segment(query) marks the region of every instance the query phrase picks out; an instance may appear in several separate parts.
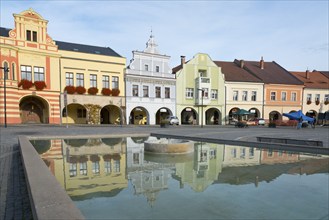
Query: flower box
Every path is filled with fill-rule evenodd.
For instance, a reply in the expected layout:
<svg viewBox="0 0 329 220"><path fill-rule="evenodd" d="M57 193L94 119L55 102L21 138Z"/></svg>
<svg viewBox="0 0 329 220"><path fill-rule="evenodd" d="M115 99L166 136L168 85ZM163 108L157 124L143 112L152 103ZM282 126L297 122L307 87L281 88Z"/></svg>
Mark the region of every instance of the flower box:
<svg viewBox="0 0 329 220"><path fill-rule="evenodd" d="M112 96L118 96L120 94L120 90L118 89L112 89Z"/></svg>
<svg viewBox="0 0 329 220"><path fill-rule="evenodd" d="M23 79L19 82L18 87L23 87L21 88L28 90L26 89L30 89L33 85L32 81L25 79Z"/></svg>
<svg viewBox="0 0 329 220"><path fill-rule="evenodd" d="M315 102L316 105L319 105L320 103L319 99L318 101L317 99Z"/></svg>
<svg viewBox="0 0 329 220"><path fill-rule="evenodd" d="M311 100L307 100L307 105L310 105L312 103Z"/></svg>
<svg viewBox="0 0 329 220"><path fill-rule="evenodd" d="M101 92L102 94L106 96L110 96L112 94L112 90L108 88L103 88Z"/></svg>
<svg viewBox="0 0 329 220"><path fill-rule="evenodd" d="M88 94L95 95L98 93L98 88L94 87L92 87L88 89Z"/></svg>
<svg viewBox="0 0 329 220"><path fill-rule="evenodd" d="M77 86L76 89L75 89L78 94L82 94L86 93L86 89L82 86Z"/></svg>
<svg viewBox="0 0 329 220"><path fill-rule="evenodd" d="M68 85L70 86L66 86L64 89L65 92L66 90L68 94L74 94L76 92L76 88L74 86Z"/></svg>
<svg viewBox="0 0 329 220"><path fill-rule="evenodd" d="M37 91L38 89L39 91L44 89L45 87L46 89L46 85L44 81L36 81L35 80L34 85Z"/></svg>
<svg viewBox="0 0 329 220"><path fill-rule="evenodd" d="M329 101L327 100L323 102L325 103L323 104L328 105L329 103Z"/></svg>

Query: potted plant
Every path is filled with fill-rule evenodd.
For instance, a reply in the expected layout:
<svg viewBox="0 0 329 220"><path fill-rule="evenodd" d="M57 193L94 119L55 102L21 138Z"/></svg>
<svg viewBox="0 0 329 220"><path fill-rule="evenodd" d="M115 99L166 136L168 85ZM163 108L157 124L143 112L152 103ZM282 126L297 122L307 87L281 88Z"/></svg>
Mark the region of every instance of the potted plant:
<svg viewBox="0 0 329 220"><path fill-rule="evenodd" d="M44 81L36 81L35 80L34 85L37 91L38 89L39 91L44 89L45 87L46 89L46 85Z"/></svg>
<svg viewBox="0 0 329 220"><path fill-rule="evenodd" d="M21 88L28 90L26 89L30 89L33 85L32 81L25 79L23 79L19 82L18 87L23 87Z"/></svg>
<svg viewBox="0 0 329 220"><path fill-rule="evenodd" d="M74 94L76 92L76 88L74 86L70 85L66 86L64 89L65 92L66 90L68 94Z"/></svg>
<svg viewBox="0 0 329 220"><path fill-rule="evenodd" d="M118 89L112 89L112 96L118 96L120 94L120 90Z"/></svg>
<svg viewBox="0 0 329 220"><path fill-rule="evenodd" d="M312 103L311 100L307 100L307 105L310 105Z"/></svg>
<svg viewBox="0 0 329 220"><path fill-rule="evenodd" d="M83 86L77 86L76 88L76 92L79 94L83 94L87 91L86 90Z"/></svg>
<svg viewBox="0 0 329 220"><path fill-rule="evenodd" d="M90 87L88 90L88 94L95 95L98 93L98 88L94 87Z"/></svg>
<svg viewBox="0 0 329 220"><path fill-rule="evenodd" d="M101 92L102 94L106 96L110 96L112 93L111 89L107 88L103 88Z"/></svg>
<svg viewBox="0 0 329 220"><path fill-rule="evenodd" d="M317 99L315 102L316 105L319 105L320 103L319 99L318 101Z"/></svg>

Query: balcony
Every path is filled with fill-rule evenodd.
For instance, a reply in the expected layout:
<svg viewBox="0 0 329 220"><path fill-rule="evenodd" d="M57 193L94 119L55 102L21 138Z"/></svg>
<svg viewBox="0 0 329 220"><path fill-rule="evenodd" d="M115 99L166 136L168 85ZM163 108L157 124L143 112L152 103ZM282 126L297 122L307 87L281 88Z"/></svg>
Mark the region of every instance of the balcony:
<svg viewBox="0 0 329 220"><path fill-rule="evenodd" d="M205 105L209 104L211 100L210 101L211 83L211 79L207 77L197 77L195 83L196 87L195 94L196 92L195 99L195 105ZM202 91L204 91L204 95L202 98Z"/></svg>

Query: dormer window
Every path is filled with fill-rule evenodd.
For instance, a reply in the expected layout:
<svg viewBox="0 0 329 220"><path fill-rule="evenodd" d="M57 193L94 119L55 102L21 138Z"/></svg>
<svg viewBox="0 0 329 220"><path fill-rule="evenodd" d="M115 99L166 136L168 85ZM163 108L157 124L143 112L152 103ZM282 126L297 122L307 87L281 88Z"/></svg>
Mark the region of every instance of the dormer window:
<svg viewBox="0 0 329 220"><path fill-rule="evenodd" d="M29 41L37 42L37 32L35 31L27 30L26 33L26 40Z"/></svg>

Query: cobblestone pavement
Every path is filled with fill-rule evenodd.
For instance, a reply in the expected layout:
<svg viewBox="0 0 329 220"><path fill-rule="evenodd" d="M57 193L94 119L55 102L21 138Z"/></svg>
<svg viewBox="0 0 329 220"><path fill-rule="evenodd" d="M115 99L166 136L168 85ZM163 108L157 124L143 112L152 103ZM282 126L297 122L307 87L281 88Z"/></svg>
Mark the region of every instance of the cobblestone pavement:
<svg viewBox="0 0 329 220"><path fill-rule="evenodd" d="M215 138L229 140L233 140L256 141L256 137L260 136L288 138L291 137L306 140L319 140L323 141L325 147L329 147L329 127L319 127L315 129L304 129L298 130L292 127L284 127L273 129L265 127L235 128L232 126L205 126L201 128L198 126L172 126L169 128L161 128L158 126L104 126L89 126L85 125L77 126L68 126L70 127L55 125L9 125L6 129L1 124L0 131L0 220L19 219L32 219L30 204L19 148L17 143L19 135L49 137L47 136L80 135L98 135L121 134L139 134L156 133L182 135L189 135L197 137L210 138Z"/></svg>

